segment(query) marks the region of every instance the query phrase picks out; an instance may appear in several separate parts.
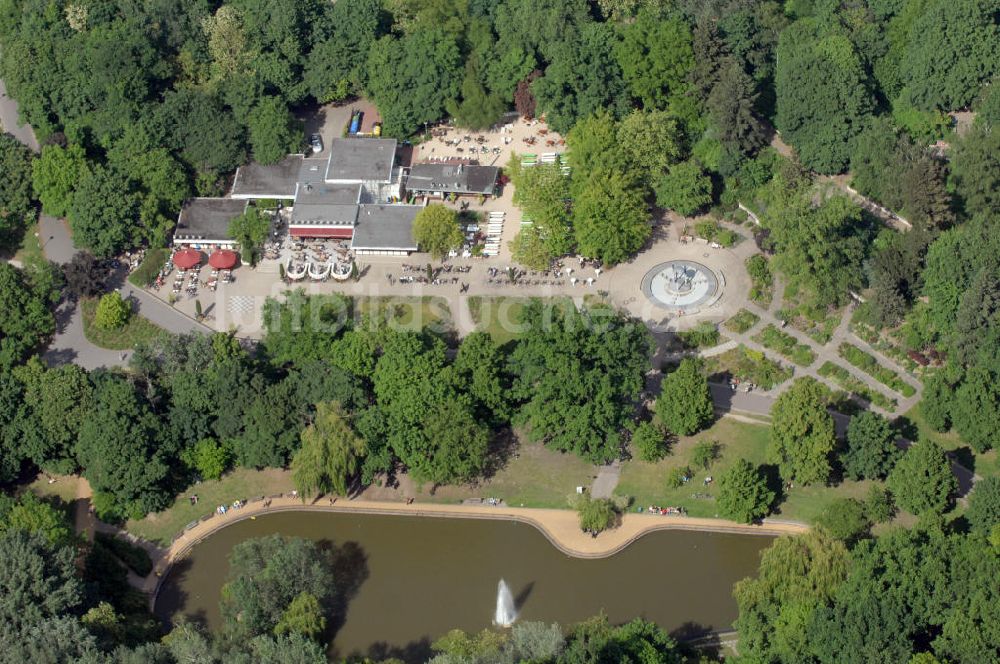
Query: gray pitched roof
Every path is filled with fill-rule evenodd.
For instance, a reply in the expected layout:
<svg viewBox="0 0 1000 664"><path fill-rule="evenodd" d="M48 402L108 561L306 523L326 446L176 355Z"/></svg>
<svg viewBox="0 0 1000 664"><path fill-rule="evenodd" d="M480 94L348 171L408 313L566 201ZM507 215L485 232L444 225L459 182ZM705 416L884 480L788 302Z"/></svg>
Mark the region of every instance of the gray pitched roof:
<svg viewBox="0 0 1000 664"><path fill-rule="evenodd" d="M406 184L408 190L413 191L438 192L466 194L492 194L494 189L499 171L499 167L476 165L437 163L420 163L412 166Z"/></svg>
<svg viewBox="0 0 1000 664"><path fill-rule="evenodd" d="M194 198L186 201L183 205L179 215L174 237L182 240L227 241L231 239L228 233L229 221L245 212L248 202L244 200L219 198Z"/></svg>
<svg viewBox="0 0 1000 664"><path fill-rule="evenodd" d="M315 160L306 160L301 153L287 156L276 164L264 165L254 162L242 166L237 169L232 188L231 196L235 198L268 198L291 199L295 194L295 185L299 180L303 162L310 162Z"/></svg>

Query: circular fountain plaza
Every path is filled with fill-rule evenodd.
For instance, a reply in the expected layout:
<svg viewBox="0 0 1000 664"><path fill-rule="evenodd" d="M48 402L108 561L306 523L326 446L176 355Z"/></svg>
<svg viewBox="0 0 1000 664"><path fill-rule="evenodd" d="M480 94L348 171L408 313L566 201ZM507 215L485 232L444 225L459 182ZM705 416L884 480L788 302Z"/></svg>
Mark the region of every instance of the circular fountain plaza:
<svg viewBox="0 0 1000 664"><path fill-rule="evenodd" d="M713 270L698 262L687 260L671 260L654 266L643 277L641 288L647 299L655 305L683 314L690 314L698 312L701 306L712 303L719 293L719 279Z"/></svg>

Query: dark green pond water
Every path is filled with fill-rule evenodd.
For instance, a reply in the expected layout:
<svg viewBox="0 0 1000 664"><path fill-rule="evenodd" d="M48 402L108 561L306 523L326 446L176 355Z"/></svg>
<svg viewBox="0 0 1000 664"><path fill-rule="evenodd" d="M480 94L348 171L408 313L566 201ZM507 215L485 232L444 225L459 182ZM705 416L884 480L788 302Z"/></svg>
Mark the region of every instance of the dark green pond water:
<svg viewBox="0 0 1000 664"><path fill-rule="evenodd" d="M392 654L414 662L421 659L432 641L454 627L474 632L489 626L494 613L498 580L504 577L518 602L520 620L537 620L569 624L604 611L614 623L642 616L680 635L730 628L738 610L731 593L734 582L756 572L760 551L771 543L770 537L676 531L655 532L645 536L614 557L596 560L573 559L558 551L532 526L515 522L303 512L264 515L229 526L199 544L169 573L157 600L156 613L167 619L185 616L214 628L219 626L219 593L228 573L228 556L234 545L246 539L276 533L330 541L339 546L354 542L363 553L363 572L367 575L348 605L345 620L333 639L332 654L341 656L357 653L385 656Z"/></svg>

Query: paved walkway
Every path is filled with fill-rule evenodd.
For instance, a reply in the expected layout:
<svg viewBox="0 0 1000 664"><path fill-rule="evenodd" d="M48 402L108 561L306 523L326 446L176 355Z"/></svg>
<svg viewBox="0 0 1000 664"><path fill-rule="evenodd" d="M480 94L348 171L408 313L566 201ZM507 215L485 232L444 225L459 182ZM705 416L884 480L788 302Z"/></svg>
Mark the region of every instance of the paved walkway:
<svg viewBox="0 0 1000 664"><path fill-rule="evenodd" d="M32 128L28 125L20 123L19 111L17 102L7 95L6 87L4 81L0 80L0 123L4 132L11 134L21 142L36 152L40 149Z"/></svg>

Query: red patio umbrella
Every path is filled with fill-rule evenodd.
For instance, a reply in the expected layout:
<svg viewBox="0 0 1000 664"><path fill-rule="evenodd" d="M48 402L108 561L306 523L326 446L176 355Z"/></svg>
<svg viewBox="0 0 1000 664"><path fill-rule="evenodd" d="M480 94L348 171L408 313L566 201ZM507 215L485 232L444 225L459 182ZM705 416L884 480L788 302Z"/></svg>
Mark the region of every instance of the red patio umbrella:
<svg viewBox="0 0 1000 664"><path fill-rule="evenodd" d="M175 252L172 259L175 266L181 269L188 269L197 265L202 261L202 253L192 248L187 248L182 250Z"/></svg>
<svg viewBox="0 0 1000 664"><path fill-rule="evenodd" d="M238 258L236 252L230 250L220 249L211 254L208 261L211 267L217 269L229 269L235 266Z"/></svg>

